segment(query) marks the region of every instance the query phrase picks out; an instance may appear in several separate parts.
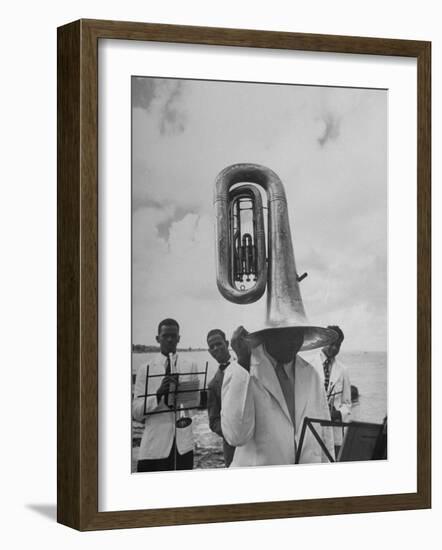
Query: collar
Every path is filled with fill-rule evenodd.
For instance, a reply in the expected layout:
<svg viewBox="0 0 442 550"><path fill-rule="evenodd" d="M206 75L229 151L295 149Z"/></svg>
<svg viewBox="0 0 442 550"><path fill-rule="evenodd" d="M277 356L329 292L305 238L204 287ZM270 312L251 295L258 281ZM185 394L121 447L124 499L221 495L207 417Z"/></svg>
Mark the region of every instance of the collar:
<svg viewBox="0 0 442 550"><path fill-rule="evenodd" d="M169 357L164 355L160 352L159 351L157 358L157 362L162 366L165 368L167 364L168 358ZM174 354L172 354L172 362L175 366L176 365L178 358L178 354L176 353Z"/></svg>
<svg viewBox="0 0 442 550"><path fill-rule="evenodd" d="M219 364L219 368L222 372L223 371L228 367L230 363L230 359L225 363L223 363Z"/></svg>
<svg viewBox="0 0 442 550"><path fill-rule="evenodd" d="M324 363L328 358L328 356L324 353L322 349L321 349L320 353L321 361L322 366ZM329 367L330 365L331 367L334 363L336 359L336 356L330 359Z"/></svg>
<svg viewBox="0 0 442 550"><path fill-rule="evenodd" d="M262 349L264 353L274 368L276 369L278 362L267 350L264 344L262 344ZM283 363L284 368L289 367L290 367L295 364L296 359L296 355L292 360L287 362Z"/></svg>
<svg viewBox="0 0 442 550"><path fill-rule="evenodd" d="M259 344L252 352L250 370L250 376L256 378L270 394L292 424L293 420L288 410L286 402L277 376L274 367L276 364L275 360L266 352L263 345ZM289 364L293 365L292 374L296 376L295 393L295 406L296 420L295 425L297 437L302 425L303 419L306 414L306 408L310 398L312 381L311 376L312 365L307 363L298 353Z"/></svg>

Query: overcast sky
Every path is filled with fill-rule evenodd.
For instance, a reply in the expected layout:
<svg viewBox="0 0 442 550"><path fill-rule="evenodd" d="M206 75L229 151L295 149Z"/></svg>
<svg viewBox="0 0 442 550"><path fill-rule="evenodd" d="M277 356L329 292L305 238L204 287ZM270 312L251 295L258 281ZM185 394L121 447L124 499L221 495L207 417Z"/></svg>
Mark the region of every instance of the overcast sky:
<svg viewBox="0 0 442 550"><path fill-rule="evenodd" d="M300 283L304 304L309 320L318 325L339 324L346 335L344 350L386 350L387 342L387 91L282 85L144 78L133 78L133 343L154 343L158 322L165 317L175 317L181 325L181 344L185 346L205 346L205 335L210 328L220 327L230 334L235 327L258 315L264 319L265 298L251 306L238 306L223 299L217 289L215 275L213 190L215 177L226 166L241 162L264 164L278 174L286 189L296 264L299 273L308 272L309 276Z"/></svg>

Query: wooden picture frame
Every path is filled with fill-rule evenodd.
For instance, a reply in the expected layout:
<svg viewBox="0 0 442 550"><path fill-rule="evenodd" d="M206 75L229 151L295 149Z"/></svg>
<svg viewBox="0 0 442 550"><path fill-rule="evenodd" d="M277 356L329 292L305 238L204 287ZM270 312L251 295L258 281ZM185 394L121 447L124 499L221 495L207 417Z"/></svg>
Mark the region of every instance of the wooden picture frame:
<svg viewBox="0 0 442 550"><path fill-rule="evenodd" d="M431 328L430 214L431 124L431 46L430 42L387 39L214 28L93 20L80 20L58 28L58 387L58 473L58 522L80 530L90 530L233 521L427 508L431 507L431 389L430 366ZM412 57L417 59L418 102L417 185L418 232L417 239L417 312L417 412L417 492L412 493L223 505L107 512L98 512L98 186L98 43L100 39L131 40L291 50Z"/></svg>

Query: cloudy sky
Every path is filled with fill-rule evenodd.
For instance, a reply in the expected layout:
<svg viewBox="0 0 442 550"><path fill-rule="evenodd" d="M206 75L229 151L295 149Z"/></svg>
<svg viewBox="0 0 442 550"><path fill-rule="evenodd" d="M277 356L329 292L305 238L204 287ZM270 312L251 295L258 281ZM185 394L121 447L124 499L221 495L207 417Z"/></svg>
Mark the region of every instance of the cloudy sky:
<svg viewBox="0 0 442 550"><path fill-rule="evenodd" d="M379 90L147 78L135 76L132 80L133 117L133 343L154 343L158 321L166 317L175 317L181 324L181 345L204 346L207 329L220 327L230 334L235 327L258 315L264 318L265 298L250 306L239 306L226 301L218 292L215 278L213 188L216 175L228 165L243 162L263 164L278 174L286 188L291 229L298 272L310 274L300 285L307 316L316 325L339 324L346 335L345 350L386 350L387 342L387 91Z"/></svg>

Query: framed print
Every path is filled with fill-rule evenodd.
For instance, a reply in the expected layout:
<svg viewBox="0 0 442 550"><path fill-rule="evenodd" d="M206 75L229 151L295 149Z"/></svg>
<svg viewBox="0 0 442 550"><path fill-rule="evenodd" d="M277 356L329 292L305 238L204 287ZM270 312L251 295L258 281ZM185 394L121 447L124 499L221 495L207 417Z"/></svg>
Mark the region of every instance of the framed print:
<svg viewBox="0 0 442 550"><path fill-rule="evenodd" d="M90 530L426 508L431 506L430 443L431 415L430 390L430 42L88 20L80 20L58 29L58 521L79 530Z"/></svg>

